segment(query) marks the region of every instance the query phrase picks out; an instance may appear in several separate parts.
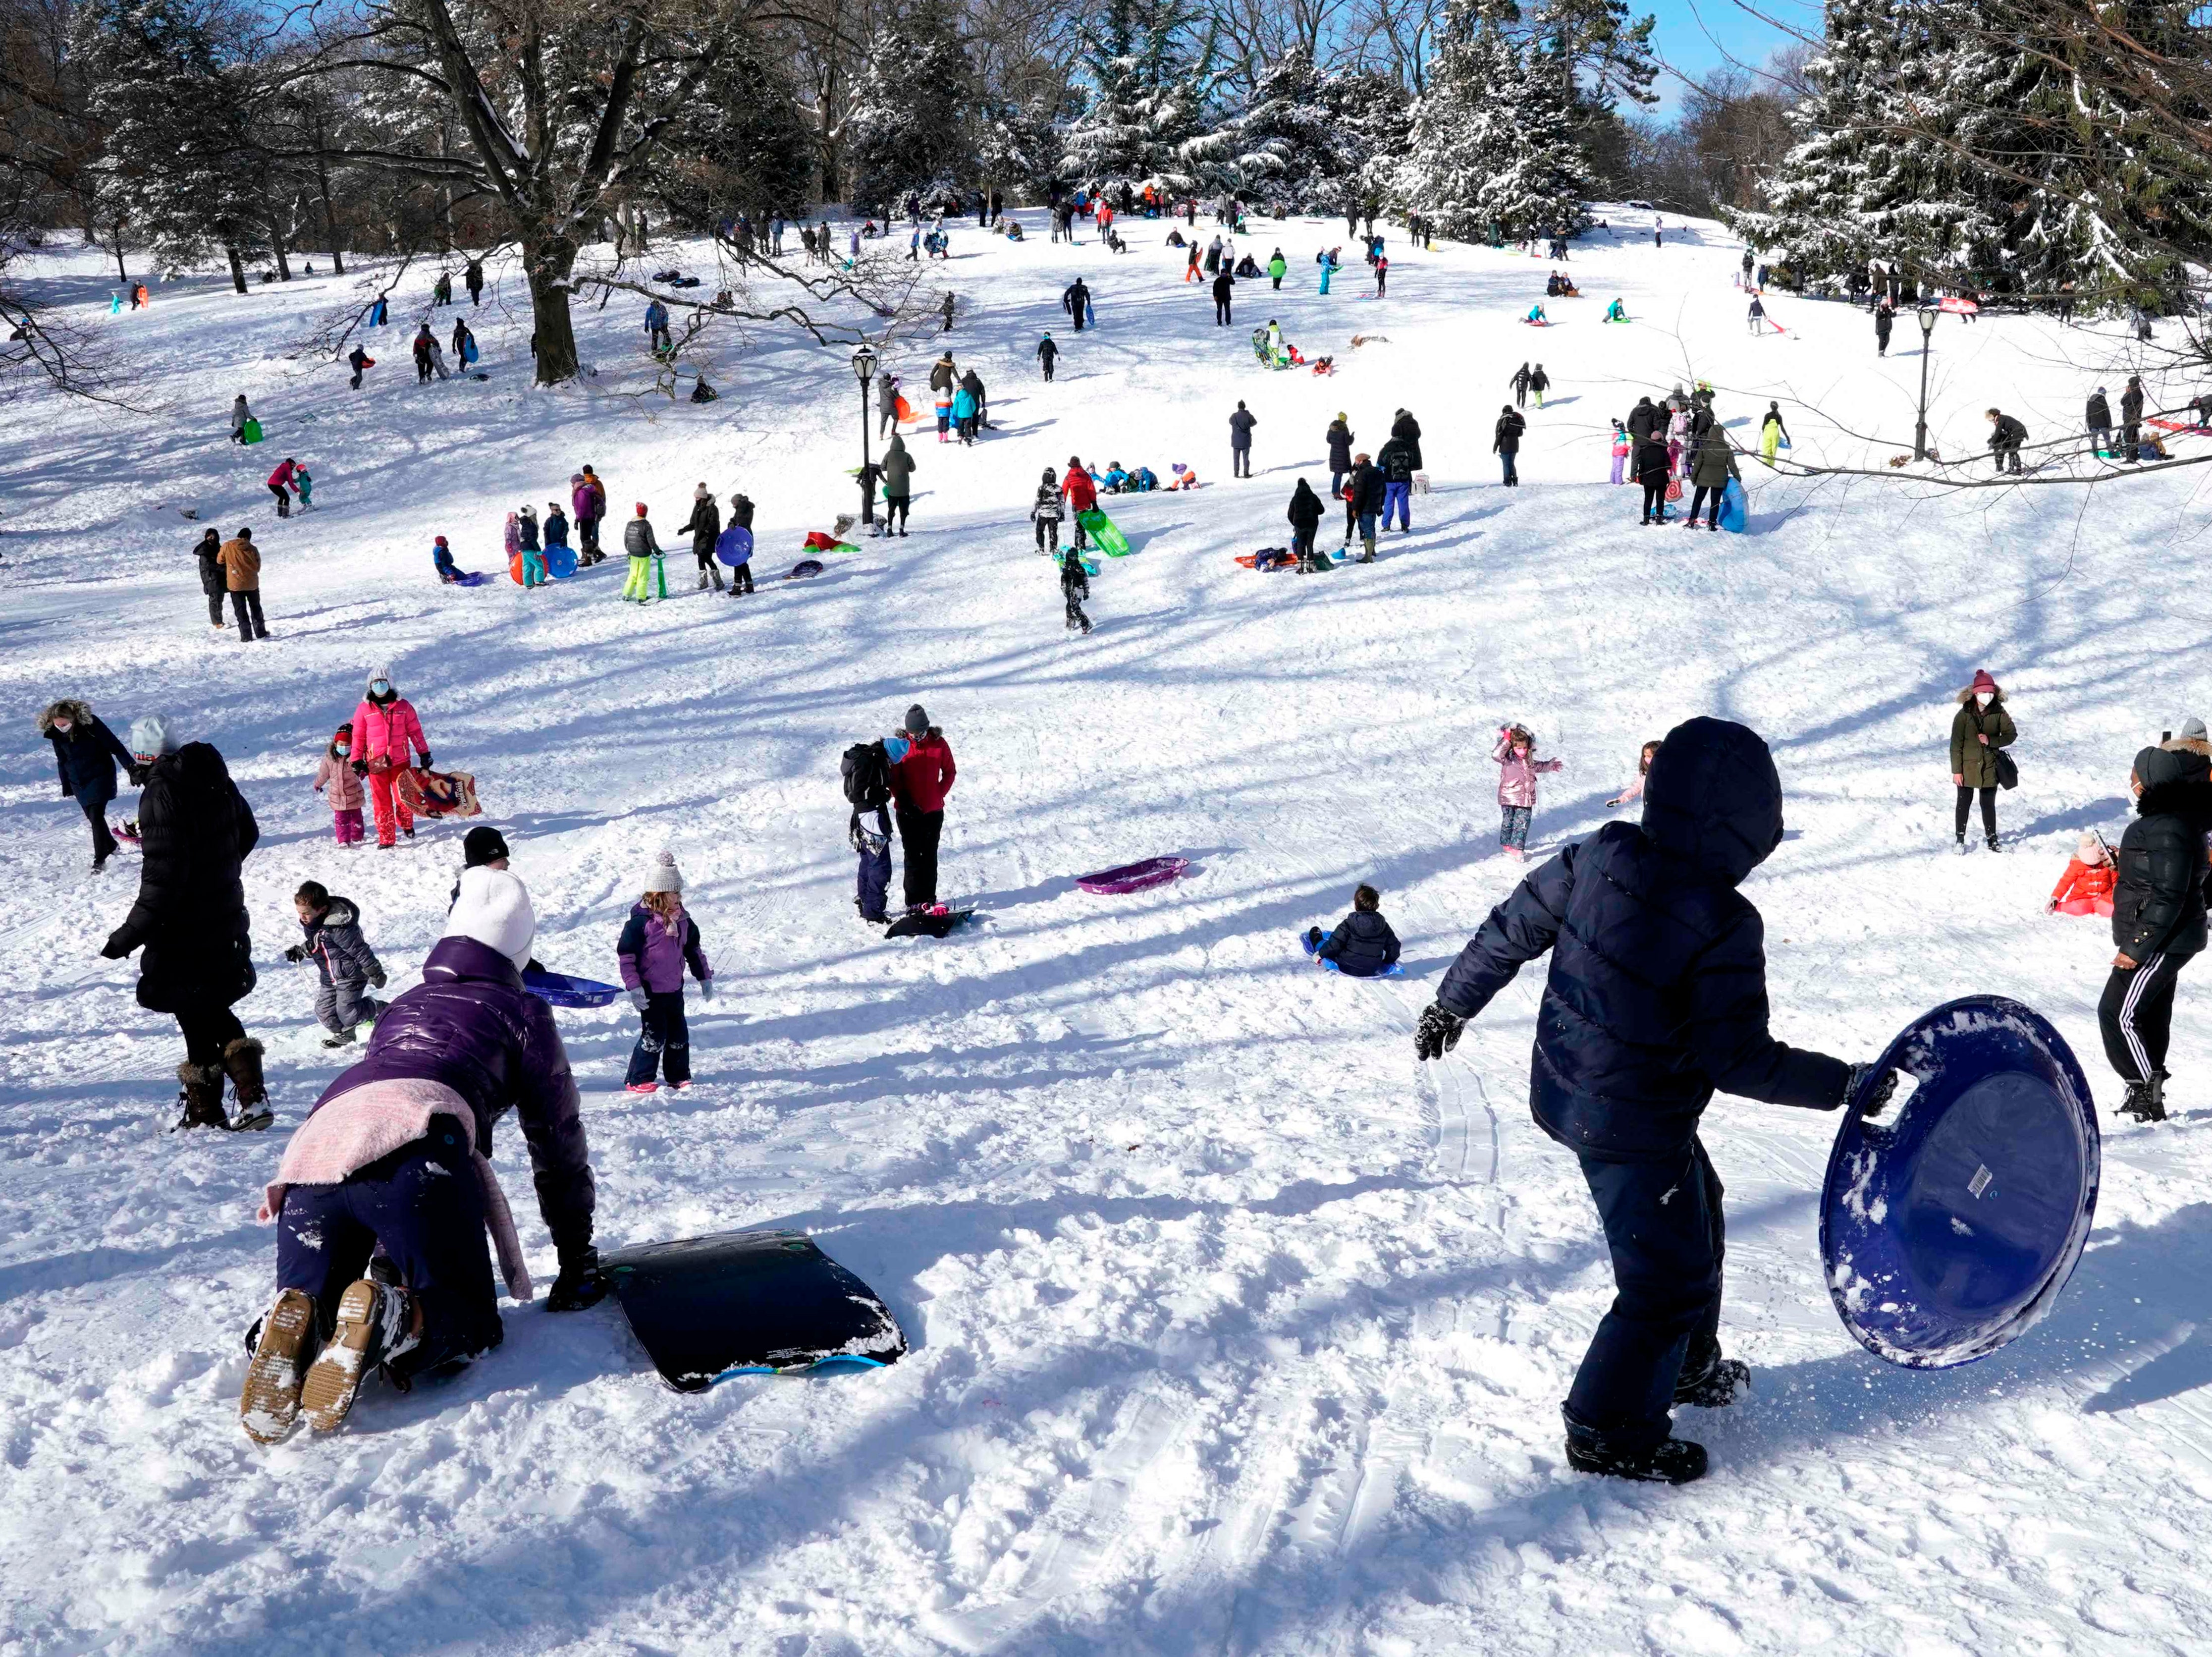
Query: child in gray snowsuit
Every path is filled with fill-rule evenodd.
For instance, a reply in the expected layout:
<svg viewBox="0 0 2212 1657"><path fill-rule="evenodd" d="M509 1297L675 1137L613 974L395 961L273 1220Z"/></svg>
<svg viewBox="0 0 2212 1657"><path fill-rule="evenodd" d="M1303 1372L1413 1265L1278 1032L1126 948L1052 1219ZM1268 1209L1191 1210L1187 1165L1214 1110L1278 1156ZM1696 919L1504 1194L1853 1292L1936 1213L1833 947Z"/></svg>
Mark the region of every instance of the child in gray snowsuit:
<svg viewBox="0 0 2212 1657"><path fill-rule="evenodd" d="M286 959L295 962L313 957L320 977L316 998L316 1017L329 1033L322 1045L329 1049L353 1043L356 1024L373 1022L387 1005L366 993L369 985L380 989L386 984L386 972L360 930L358 908L349 900L331 895L319 882L305 882L295 893L295 907L306 935L303 942L285 950Z"/></svg>

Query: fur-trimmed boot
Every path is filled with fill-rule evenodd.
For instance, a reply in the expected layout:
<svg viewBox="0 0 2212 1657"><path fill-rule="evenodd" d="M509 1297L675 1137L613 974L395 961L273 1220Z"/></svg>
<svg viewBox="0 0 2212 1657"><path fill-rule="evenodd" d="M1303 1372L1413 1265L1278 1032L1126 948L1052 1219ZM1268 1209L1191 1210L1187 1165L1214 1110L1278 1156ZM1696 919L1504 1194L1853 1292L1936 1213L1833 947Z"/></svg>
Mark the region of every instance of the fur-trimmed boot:
<svg viewBox="0 0 2212 1657"><path fill-rule="evenodd" d="M232 1082L236 1108L235 1114L228 1124L234 1130L263 1129L271 1125L274 1113L269 1109L262 1064L264 1045L251 1037L240 1037L226 1045L222 1056L222 1068Z"/></svg>
<svg viewBox="0 0 2212 1657"><path fill-rule="evenodd" d="M228 1127L222 1102L223 1071L216 1065L198 1065L187 1060L179 1065L177 1073L182 1087L179 1101L183 1112L176 1126L179 1130L202 1126Z"/></svg>

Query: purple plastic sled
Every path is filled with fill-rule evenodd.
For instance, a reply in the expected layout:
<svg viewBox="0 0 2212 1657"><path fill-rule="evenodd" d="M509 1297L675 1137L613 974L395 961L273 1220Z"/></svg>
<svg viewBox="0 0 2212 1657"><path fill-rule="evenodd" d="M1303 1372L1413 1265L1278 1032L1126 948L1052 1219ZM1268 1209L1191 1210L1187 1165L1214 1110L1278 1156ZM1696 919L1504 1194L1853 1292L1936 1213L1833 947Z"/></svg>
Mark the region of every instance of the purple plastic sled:
<svg viewBox="0 0 2212 1657"><path fill-rule="evenodd" d="M1188 869L1189 859L1167 855L1079 877L1078 884L1083 891L1104 895L1121 895L1150 889L1175 880Z"/></svg>

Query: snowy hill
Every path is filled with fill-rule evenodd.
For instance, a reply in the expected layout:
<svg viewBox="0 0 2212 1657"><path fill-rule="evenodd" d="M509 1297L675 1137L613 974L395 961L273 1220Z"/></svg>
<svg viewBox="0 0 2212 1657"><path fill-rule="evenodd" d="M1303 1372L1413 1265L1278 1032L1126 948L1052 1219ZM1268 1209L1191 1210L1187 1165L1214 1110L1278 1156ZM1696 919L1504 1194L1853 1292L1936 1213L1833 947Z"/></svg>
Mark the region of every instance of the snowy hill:
<svg viewBox="0 0 2212 1657"><path fill-rule="evenodd" d="M914 532L866 544L811 583L772 578L852 500L859 393L842 353L785 333L709 349L720 402L653 396L637 302L578 310L585 387L533 391L511 266L471 316L489 378L416 387L405 343L435 271L421 264L396 294L359 393L299 343L367 288L349 275L244 295L204 278L156 290L150 311L105 316L109 282L94 256L56 254L33 277L139 367L137 412L28 398L0 410L0 1653L2187 1653L2212 1619L2196 1536L2212 1495L2212 1052L2186 975L2172 1065L2176 1120L2109 1128L2098 1229L2055 1314L1981 1364L1941 1375L1880 1364L1838 1325L1819 1276L1814 1201L1836 1119L1723 1099L1705 1138L1730 1193L1726 1341L1755 1368L1749 1400L1685 1423L1714 1471L1681 1491L1595 1482L1566 1472L1557 1404L1613 1290L1573 1159L1529 1122L1526 1071L1540 979L1525 973L1443 1065L1416 1068L1413 1019L1464 938L1522 872L1498 855L1490 735L1518 719L1567 768L1546 779L1531 848L1607 821L1640 743L1698 713L1741 719L1773 744L1788 793L1789 835L1746 889L1766 918L1776 1029L1784 1040L1870 1059L1912 1017L1973 992L2014 996L2073 1043L2104 1107L2118 1090L2094 1021L2111 945L2101 921L2046 917L2042 904L2077 833L2118 834L2134 750L2212 708L2185 582L2203 476L1948 495L1893 479L1778 479L1747 463L1753 534L1661 530L1606 479L1610 424L1642 392L1709 378L1747 444L1771 398L1803 458L1874 468L1910 446L1920 363L1910 319L1876 358L1864 312L1775 296L1786 332L1752 338L1716 226L1577 246L1584 297L1519 319L1547 266L1474 248L1418 252L1393 234L1389 297L1312 274L1340 225L1255 226L1262 262L1279 241L1286 285L1240 284L1227 330L1146 224L1129 253L954 233L950 337L888 354L911 396L942 344L987 379L996 429L971 451L910 429ZM244 1328L269 1292L273 1235L252 1219L283 1136L338 1068L290 968L291 891L322 879L357 902L398 988L412 981L443 920L459 830L390 853L333 845L310 780L322 745L384 665L422 716L440 765L472 771L541 919L539 956L601 978L647 864L672 849L723 992L691 1023L699 1087L635 1098L621 1090L629 1007L562 1014L585 1095L603 1247L739 1227L802 1226L890 1303L915 1349L881 1373L731 1383L695 1399L664 1389L610 1307L562 1319L507 1306L507 1342L458 1381L370 1391L343 1434L257 1451L240 1433ZM31 715L50 698L167 714L226 755L264 828L246 871L261 985L238 1011L268 1045L277 1130L169 1136L180 1042L99 954L136 877L128 855L98 878ZM618 604L620 559L544 593L440 588L431 537L496 574L503 515L589 463L672 543L699 481L757 501L762 592ZM945 943L890 944L855 920L836 760L914 702L944 726L957 758L943 889L985 921ZM1993 403L2039 440L2127 373L2119 333L1995 317L1940 325L1932 432L1952 455L1977 450ZM1323 430L1340 409L1378 447L1398 407L1415 412L1436 488L1379 561L1318 577L1257 576L1231 561L1287 540L1300 475L1325 489ZM1194 464L1205 486L1109 504L1135 555L1106 562L1088 640L1065 632L1026 508L1042 468ZM2021 733L2003 856L1952 857L1946 747L1954 692L1986 666L2004 683ZM271 640L209 629L190 550L202 525L254 525ZM1293 933L1340 916L1356 882L1380 887L1410 974L1350 983L1315 974ZM1554 382L1531 412L1522 489L1498 489L1489 434L1510 375L1540 359ZM1178 885L1121 899L1087 896L1088 869L1174 852L1194 861ZM1269 373L1249 331L1274 318L1342 372ZM317 510L282 524L262 486L290 452L313 465ZM497 1156L536 1268L550 1278L519 1135ZM1230 482L1225 419L1240 398L1260 420L1251 482ZM1100 325L1078 336L1056 308L1080 273ZM240 390L270 440L226 440ZM1055 384L1035 368L1042 330L1065 347Z"/></svg>

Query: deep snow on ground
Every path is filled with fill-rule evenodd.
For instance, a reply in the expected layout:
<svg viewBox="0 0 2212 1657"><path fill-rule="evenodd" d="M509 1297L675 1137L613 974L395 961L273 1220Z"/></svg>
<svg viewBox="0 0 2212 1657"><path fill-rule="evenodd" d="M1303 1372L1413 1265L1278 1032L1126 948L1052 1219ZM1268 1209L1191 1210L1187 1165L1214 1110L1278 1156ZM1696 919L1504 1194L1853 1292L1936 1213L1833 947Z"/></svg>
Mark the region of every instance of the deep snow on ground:
<svg viewBox="0 0 2212 1657"><path fill-rule="evenodd" d="M1638 744L1696 713L1751 723L1773 744L1789 792L1790 837L1747 889L1767 916L1776 1029L1787 1040L1869 1058L1928 1006L1974 991L2025 999L2055 1020L2112 1104L2094 1022L2110 944L2040 902L2085 825L2118 833L2133 750L2212 702L2199 633L2197 472L2124 485L1950 495L1892 481L1788 481L1750 465L1753 534L1663 531L1603 479L1607 421L1651 390L1703 373L1750 442L1781 398L1802 458L1875 464L1908 446L1919 370L1908 323L1885 364L1863 313L1776 296L1786 335L1751 339L1729 278L1737 251L1715 228L1578 243L1586 299L1551 305L1560 326L1523 329L1545 265L1507 252L1392 240L1389 297L1313 293L1312 252L1341 228L1259 227L1257 255L1281 242L1288 287L1240 285L1237 327L1145 224L1130 253L955 233L951 344L983 367L1000 428L973 452L916 442L915 533L751 598L617 603L618 559L568 586L468 592L431 580L430 537L495 572L503 512L590 462L669 540L699 479L760 502L758 567L770 577L850 498L858 396L842 351L771 335L712 349L704 408L653 396L635 300L581 309L586 386L540 392L511 267L475 322L491 378L416 388L405 340L434 272L418 264L366 389L298 346L356 278L254 289L195 278L106 319L98 260L51 256L33 268L138 366L135 413L32 398L0 411L0 1653L2185 1653L2212 1617L2197 1558L2212 1494L2212 1048L2184 978L2172 1122L2111 1129L2090 1251L2055 1314L2006 1353L1944 1375L1888 1369L1839 1326L1818 1271L1814 1212L1833 1117L1719 1101L1705 1138L1730 1191L1727 1335L1759 1372L1753 1398L1688 1418L1714 1454L1705 1484L1677 1492L1588 1480L1563 1466L1558 1405L1610 1278L1573 1160L1530 1124L1524 1097L1539 978L1526 973L1442 1066L1416 1067L1411 1023L1451 955L1520 871L1496 856L1491 731L1529 722L1567 769L1546 780L1536 841L1590 831ZM289 968L290 892L317 877L360 903L404 988L441 923L460 830L341 853L309 788L316 754L380 663L416 701L441 764L473 771L540 913L552 966L611 977L615 936L663 847L676 852L724 993L691 1003L700 1085L685 1096L623 1094L628 1010L561 1015L586 1089L605 1247L743 1226L803 1225L887 1299L910 1357L868 1375L729 1382L696 1399L653 1378L612 1307L562 1319L510 1308L506 1344L456 1382L370 1390L343 1434L258 1451L238 1430L243 1326L261 1310L272 1236L252 1222L260 1183L343 1055L328 1055ZM96 950L129 905L129 859L98 880L30 717L58 695L89 698L117 729L158 707L216 743L254 803L264 838L246 870L261 985L240 1015L269 1043L277 1131L240 1139L167 1135L180 1042ZM854 919L836 762L916 698L945 726L960 764L943 888L987 919L946 943L887 944ZM1286 539L1293 477L1325 481L1322 431L1340 408L1364 447L1413 408L1437 489L1414 530L1329 579L1255 575L1230 561ZM1974 448L1991 402L2041 438L2131 349L2111 331L1945 319L1931 376L1939 440ZM1197 492L1113 506L1136 553L1094 584L1097 634L1064 631L1023 517L1039 471L1073 453L1201 475ZM2007 684L2021 731L2008 856L1951 857L1945 750L1953 691L1985 665ZM272 639L250 649L206 628L190 507L264 543ZM1359 985L1314 974L1292 935L1372 880L1407 944L1404 981ZM1524 357L1558 382L1508 494L1487 452L1504 380ZM1075 889L1085 870L1160 852L1194 862L1182 883L1129 899ZM319 509L277 524L261 478L285 452L313 465ZM541 1276L550 1259L516 1135L497 1156ZM1252 322L1344 370L1273 374L1254 361ZM1226 416L1259 415L1258 477L1227 483ZM1054 307L1075 273L1097 291L1099 331L1078 338ZM247 390L270 441L225 441L235 390ZM1056 385L1030 359L1040 330L1067 347ZM912 390L933 338L893 349Z"/></svg>

